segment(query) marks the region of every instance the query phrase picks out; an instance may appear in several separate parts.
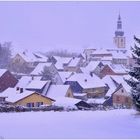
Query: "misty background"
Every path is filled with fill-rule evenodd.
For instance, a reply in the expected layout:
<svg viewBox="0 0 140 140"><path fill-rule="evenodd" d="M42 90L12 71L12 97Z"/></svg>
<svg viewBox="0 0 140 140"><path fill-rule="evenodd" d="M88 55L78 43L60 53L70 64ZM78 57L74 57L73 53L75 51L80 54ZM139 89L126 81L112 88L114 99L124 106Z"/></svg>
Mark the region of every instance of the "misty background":
<svg viewBox="0 0 140 140"><path fill-rule="evenodd" d="M117 24L118 14L120 13L122 20L123 29L125 33L124 36L126 36L126 48L129 48L133 43L133 35L140 37L140 20L139 16L140 10L140 1L134 2L130 1L128 2L124 2L120 1L116 2L115 1L101 2L90 1L88 2L84 1L80 2L72 1L53 2L46 1L26 2L4 2L0 1L0 42L11 41L14 49L18 50L23 49L27 49L33 51L41 51L46 52L50 50L54 50L65 49L72 51L77 51L82 50L86 48L114 48L113 43L113 39Z"/></svg>

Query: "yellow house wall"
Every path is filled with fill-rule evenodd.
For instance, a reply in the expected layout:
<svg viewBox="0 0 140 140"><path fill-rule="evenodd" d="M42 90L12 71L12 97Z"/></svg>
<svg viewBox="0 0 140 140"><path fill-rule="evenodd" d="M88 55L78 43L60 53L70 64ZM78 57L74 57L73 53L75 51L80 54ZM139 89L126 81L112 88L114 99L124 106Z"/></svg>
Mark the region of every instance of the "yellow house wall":
<svg viewBox="0 0 140 140"><path fill-rule="evenodd" d="M51 105L53 101L52 101L49 99L35 93L33 94L32 95L17 102L14 104L19 105L26 106L27 103L32 103L36 104L36 102L43 102L43 104Z"/></svg>

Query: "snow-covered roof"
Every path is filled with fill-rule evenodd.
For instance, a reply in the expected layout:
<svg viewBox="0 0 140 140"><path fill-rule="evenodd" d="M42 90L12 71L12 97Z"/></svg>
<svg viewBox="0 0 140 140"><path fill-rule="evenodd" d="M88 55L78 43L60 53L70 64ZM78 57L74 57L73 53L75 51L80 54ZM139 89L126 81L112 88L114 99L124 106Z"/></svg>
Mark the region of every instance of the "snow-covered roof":
<svg viewBox="0 0 140 140"><path fill-rule="evenodd" d="M117 89L116 88L115 94L115 95L119 95L131 97L130 91L127 91L122 84L120 84ZM120 88L121 90L120 92L116 92L117 91L119 90ZM123 91L122 90L122 88L124 88Z"/></svg>
<svg viewBox="0 0 140 140"><path fill-rule="evenodd" d="M99 65L100 61L90 61L88 65L85 67L81 67L82 72L85 73L90 74L88 73L92 71Z"/></svg>
<svg viewBox="0 0 140 140"><path fill-rule="evenodd" d="M103 79L102 77L102 81L109 86L109 89L107 93L106 92L106 96L109 96L110 97L114 91L115 91L117 87L111 78L111 76L110 75L106 75Z"/></svg>
<svg viewBox="0 0 140 140"><path fill-rule="evenodd" d="M92 54L111 54L111 55L113 54L105 49L99 49L95 50Z"/></svg>
<svg viewBox="0 0 140 140"><path fill-rule="evenodd" d="M127 92L129 93L131 88L130 87L124 80L124 78L127 78L129 76L125 75L127 76L113 75L108 75L106 76L102 79L104 83L108 85L109 87L109 89L107 93L106 92L106 96L110 96L109 97L113 94L111 93L114 93L118 87L118 85L115 85L115 82L119 84L123 84L122 85Z"/></svg>
<svg viewBox="0 0 140 140"><path fill-rule="evenodd" d="M111 74L111 78L120 84L122 84L126 91L129 92L130 92L131 87L125 82L124 77L126 80L129 76L126 75L126 76L112 75Z"/></svg>
<svg viewBox="0 0 140 140"><path fill-rule="evenodd" d="M66 64L67 64L73 59L70 57L65 57L53 56L57 61L55 65L57 69L63 69L63 65Z"/></svg>
<svg viewBox="0 0 140 140"><path fill-rule="evenodd" d="M68 90L70 86L68 85L51 85L48 91L46 96L50 98L55 99L59 97L65 97Z"/></svg>
<svg viewBox="0 0 140 140"><path fill-rule="evenodd" d="M127 53L119 52L121 51L117 52L113 52L112 51L113 55L112 57L116 59L127 59L128 54Z"/></svg>
<svg viewBox="0 0 140 140"><path fill-rule="evenodd" d="M35 68L30 74L33 75L37 75L41 74L42 70L43 72L44 67L49 67L53 64L48 62L46 63L39 63Z"/></svg>
<svg viewBox="0 0 140 140"><path fill-rule="evenodd" d="M35 56L31 53L27 52L18 52L17 54L21 56L26 62L35 62L36 60Z"/></svg>
<svg viewBox="0 0 140 140"><path fill-rule="evenodd" d="M23 93L19 93L19 91L16 91L16 88L9 88L7 89L3 92L0 94L0 97L7 97L6 100L6 101L11 102L13 103L18 101L19 100L24 98L34 93L33 91L24 90Z"/></svg>
<svg viewBox="0 0 140 140"><path fill-rule="evenodd" d="M6 69L0 69L0 77L8 70Z"/></svg>
<svg viewBox="0 0 140 140"><path fill-rule="evenodd" d="M72 75L72 72L67 72L63 71L65 72L58 72L58 73L61 78L63 83Z"/></svg>
<svg viewBox="0 0 140 140"><path fill-rule="evenodd" d="M111 65L113 63L110 61L102 61L100 62L104 65Z"/></svg>
<svg viewBox="0 0 140 140"><path fill-rule="evenodd" d="M40 76L33 76L35 77L27 76L22 76L19 80L16 86L16 87L25 88L26 88L29 83L33 80L41 80L42 77Z"/></svg>
<svg viewBox="0 0 140 140"><path fill-rule="evenodd" d="M112 61L112 56L108 57L110 56L106 57L102 57L101 60L102 61Z"/></svg>
<svg viewBox="0 0 140 140"><path fill-rule="evenodd" d="M34 52L33 54L37 57L42 59L47 60L48 58L48 57L38 52Z"/></svg>
<svg viewBox="0 0 140 140"><path fill-rule="evenodd" d="M73 58L68 65L70 67L76 67L78 64L80 60L80 58Z"/></svg>
<svg viewBox="0 0 140 140"><path fill-rule="evenodd" d="M109 67L116 73L128 73L126 71L128 70L121 64L110 64Z"/></svg>
<svg viewBox="0 0 140 140"><path fill-rule="evenodd" d="M71 57L64 57L56 56L52 56L59 62L60 60L63 64L68 63L72 60L70 59L74 59Z"/></svg>
<svg viewBox="0 0 140 140"><path fill-rule="evenodd" d="M16 86L17 87L24 88L32 81L32 77L28 76L22 76L21 79L20 78Z"/></svg>
<svg viewBox="0 0 140 140"><path fill-rule="evenodd" d="M66 80L69 81L76 81L84 88L91 88L104 87L105 85L99 77L97 77L94 73L92 77L88 74L84 73L78 73L73 75L68 79Z"/></svg>
<svg viewBox="0 0 140 140"><path fill-rule="evenodd" d="M48 81L42 81L38 80L34 80L30 82L26 88L27 89L41 89L46 85Z"/></svg>
<svg viewBox="0 0 140 140"><path fill-rule="evenodd" d="M76 104L82 100L73 98L66 97L62 97L60 98L56 98L56 100L53 104L58 106L69 107L75 107L75 103Z"/></svg>

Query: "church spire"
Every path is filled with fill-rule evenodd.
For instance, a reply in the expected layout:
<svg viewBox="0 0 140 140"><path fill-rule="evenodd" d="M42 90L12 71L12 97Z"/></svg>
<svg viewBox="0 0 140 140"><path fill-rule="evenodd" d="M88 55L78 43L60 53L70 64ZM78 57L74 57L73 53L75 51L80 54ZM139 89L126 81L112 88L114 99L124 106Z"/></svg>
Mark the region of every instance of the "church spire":
<svg viewBox="0 0 140 140"><path fill-rule="evenodd" d="M120 14L119 13L117 24L117 30L115 32L115 36L123 36L124 34L124 32L122 30L122 23Z"/></svg>
<svg viewBox="0 0 140 140"><path fill-rule="evenodd" d="M117 24L117 30L123 29L122 28L122 23L120 14L119 13Z"/></svg>
<svg viewBox="0 0 140 140"><path fill-rule="evenodd" d="M125 42L124 31L122 29L122 22L121 17L119 12L117 23L117 28L115 32L114 42L118 49L119 48L125 48Z"/></svg>

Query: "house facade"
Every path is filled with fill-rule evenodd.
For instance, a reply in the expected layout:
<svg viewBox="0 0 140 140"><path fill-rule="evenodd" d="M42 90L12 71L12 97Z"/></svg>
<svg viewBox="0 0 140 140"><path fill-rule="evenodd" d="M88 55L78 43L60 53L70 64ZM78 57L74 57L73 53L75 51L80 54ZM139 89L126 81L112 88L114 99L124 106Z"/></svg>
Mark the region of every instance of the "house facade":
<svg viewBox="0 0 140 140"><path fill-rule="evenodd" d="M2 73L2 75L0 77L0 92L2 92L8 88L11 87L15 87L18 82L18 81L9 71L4 69L0 69L0 73Z"/></svg>
<svg viewBox="0 0 140 140"><path fill-rule="evenodd" d="M16 105L19 105L29 107L39 107L41 105L53 105L51 104L55 101L53 99L46 97L35 92L32 93L32 94L21 99L13 103Z"/></svg>
<svg viewBox="0 0 140 140"><path fill-rule="evenodd" d="M124 87L120 84L114 93L112 94L113 106L122 106L131 107L133 104L132 98L130 94L126 91Z"/></svg>

